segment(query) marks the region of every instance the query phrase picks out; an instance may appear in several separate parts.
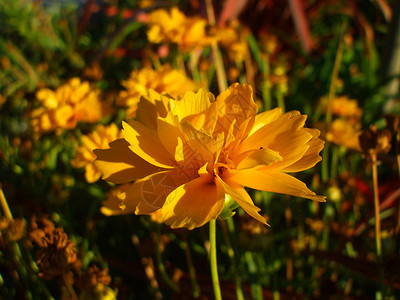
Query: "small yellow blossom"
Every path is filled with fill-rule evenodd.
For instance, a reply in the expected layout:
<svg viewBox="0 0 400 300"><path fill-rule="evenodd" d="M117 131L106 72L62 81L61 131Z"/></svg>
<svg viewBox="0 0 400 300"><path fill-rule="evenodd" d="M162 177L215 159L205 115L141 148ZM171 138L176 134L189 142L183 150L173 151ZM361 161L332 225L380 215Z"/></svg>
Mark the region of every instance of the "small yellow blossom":
<svg viewBox="0 0 400 300"><path fill-rule="evenodd" d="M340 117L349 118L353 118L357 120L361 118L362 114L362 110L358 105L357 100L353 99L351 99L347 96L341 96L333 98L332 103L332 110L333 114L338 116ZM327 104L327 98L322 98L322 102L325 103L325 107Z"/></svg>
<svg viewBox="0 0 400 300"><path fill-rule="evenodd" d="M98 125L93 132L87 135L82 136L82 144L77 150L75 158L71 160L71 165L76 168L85 168L85 178L88 183L92 183L96 181L101 177L101 173L97 170L93 163L96 157L94 153L93 154L93 149L104 149L108 148L108 144L114 140L122 137L122 133L114 123L106 127L102 125Z"/></svg>
<svg viewBox="0 0 400 300"><path fill-rule="evenodd" d="M246 40L246 31L239 27L239 22L231 22L228 27L222 27L217 29L216 35L216 39L218 40L220 47L227 51L229 56L231 60L240 62L244 61L246 54L247 56L248 50Z"/></svg>
<svg viewBox="0 0 400 300"><path fill-rule="evenodd" d="M319 130L304 127L306 116L294 111L283 114L279 108L256 115L258 107L254 102L252 88L248 85L242 85L235 83L215 99L214 95L202 89L196 93L187 92L182 99L176 100L165 94L161 95L151 90L147 97L142 97L138 105L136 119L123 124L123 138L112 142L109 149L93 150L97 156L95 164L103 174L103 179L119 184L129 184L117 197L118 214L134 213L139 214L150 214L159 210L161 220L173 228L184 227L191 229L202 226L220 215L225 205L226 194L235 200L248 214L262 223L267 224L265 217L259 214L260 209L256 207L244 187L285 194L321 201L325 201L325 197L316 195L304 183L287 173L301 171L312 167L321 160L319 153L323 149L324 142L318 138ZM115 202L112 206L113 214L117 213Z"/></svg>
<svg viewBox="0 0 400 300"><path fill-rule="evenodd" d="M202 47L210 45L212 39L206 34L206 27L207 23L206 20L199 17L186 17L177 7L173 7L170 12L163 9L156 10L150 13L149 18L149 29L147 33L148 38L151 43L176 43L181 51L186 52L198 47Z"/></svg>
<svg viewBox="0 0 400 300"><path fill-rule="evenodd" d="M359 137L361 133L361 124L359 123L354 124L353 122L344 118L338 118L331 123L328 131L326 135L327 141L340 145L344 146L349 149L358 151L362 151L361 150L359 142Z"/></svg>
<svg viewBox="0 0 400 300"><path fill-rule="evenodd" d="M78 78L73 78L67 83L61 86L54 91L47 88L41 89L37 92L36 96L42 106L32 111L32 124L36 132L41 132L52 131L59 128L64 129L71 129L75 128L78 122L94 123L101 119L103 107L99 97L100 90L91 88L88 82L83 82Z"/></svg>
<svg viewBox="0 0 400 300"><path fill-rule="evenodd" d="M185 91L194 90L196 87L195 83L189 78L186 75L183 71L173 69L168 65L163 65L157 70L147 67L140 70L136 70L132 71L129 78L121 83L125 89L119 93L116 103L119 106L128 107L127 112L127 119L134 118L136 114L137 105L141 96L144 95L148 95L148 90L152 89L158 92L165 92L174 98L178 98L184 95Z"/></svg>
<svg viewBox="0 0 400 300"><path fill-rule="evenodd" d="M121 214L121 210L123 210L124 209L122 201L119 200L118 196L129 188L130 184L125 184L123 185L119 185L110 190L107 194L107 199L102 203L103 205L100 209L101 213L102 213L107 216L117 215Z"/></svg>

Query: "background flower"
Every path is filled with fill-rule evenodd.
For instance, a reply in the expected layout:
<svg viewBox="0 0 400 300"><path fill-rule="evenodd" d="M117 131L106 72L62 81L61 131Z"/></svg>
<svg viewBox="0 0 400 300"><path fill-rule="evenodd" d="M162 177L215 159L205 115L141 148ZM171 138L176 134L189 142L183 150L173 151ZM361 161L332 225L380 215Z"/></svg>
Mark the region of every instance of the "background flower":
<svg viewBox="0 0 400 300"><path fill-rule="evenodd" d="M122 85L125 89L119 93L116 103L119 106L127 107L127 119L134 118L136 115L137 105L141 96L143 95L147 95L150 88L160 93L165 92L175 98L183 96L186 91L193 90L196 88L195 83L189 78L186 75L183 71L173 69L168 65L163 65L156 70L148 67L146 67L140 70L135 70L131 72L130 77L126 80L122 81Z"/></svg>
<svg viewBox="0 0 400 300"><path fill-rule="evenodd" d="M91 88L88 82L83 82L78 78L73 78L67 83L61 86L54 91L46 88L38 91L36 96L42 106L32 111L32 123L34 130L38 132L53 131L58 128L65 129L71 129L75 128L78 122L82 122L93 123L99 121L103 115L103 109L101 101L99 97L100 90Z"/></svg>
<svg viewBox="0 0 400 300"><path fill-rule="evenodd" d="M85 178L88 183L92 183L96 181L101 177L101 173L97 170L93 163L96 157L94 153L93 154L93 149L104 149L108 148L108 144L114 140L122 137L122 133L115 124L110 124L109 126L99 125L90 134L82 136L82 145L78 147L77 152L75 156L71 161L71 165L76 168L85 168Z"/></svg>
<svg viewBox="0 0 400 300"><path fill-rule="evenodd" d="M197 17L186 17L177 7L173 7L169 12L163 9L156 10L150 13L148 26L149 26L147 34L149 41L153 43L176 43L182 52L186 52L198 47L203 47L211 43L211 37L207 36L206 30L207 20Z"/></svg>

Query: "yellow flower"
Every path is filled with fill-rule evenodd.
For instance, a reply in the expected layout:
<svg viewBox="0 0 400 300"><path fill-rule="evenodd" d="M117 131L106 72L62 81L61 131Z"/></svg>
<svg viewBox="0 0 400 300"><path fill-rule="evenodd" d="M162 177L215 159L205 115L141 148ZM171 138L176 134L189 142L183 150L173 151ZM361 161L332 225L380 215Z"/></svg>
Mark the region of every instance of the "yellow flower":
<svg viewBox="0 0 400 300"><path fill-rule="evenodd" d="M359 137L361 133L361 123L355 123L343 118L339 118L335 120L330 124L329 130L326 135L327 141L335 143L335 144L345 146L346 148L358 151L362 151L361 150L359 142Z"/></svg>
<svg viewBox="0 0 400 300"><path fill-rule="evenodd" d="M193 90L196 88L195 83L189 78L186 75L183 71L172 69L169 65L165 65L156 70L149 68L144 68L139 71L135 70L131 72L130 78L122 82L122 84L126 90L120 92L116 102L117 106L128 106L127 114L127 118L134 118L136 114L137 105L141 96L144 95L148 95L148 90L152 89L158 92L165 92L175 98L183 96L186 91Z"/></svg>
<svg viewBox="0 0 400 300"><path fill-rule="evenodd" d="M222 27L217 29L216 36L218 40L220 46L228 52L228 54L232 60L240 62L244 61L246 55L248 50L246 40L247 30L243 30L243 28L240 28L238 22L234 22L232 21L228 27Z"/></svg>
<svg viewBox="0 0 400 300"><path fill-rule="evenodd" d="M347 96L338 96L340 97L335 97L332 102L332 110L333 114L334 114L341 117L350 118L355 118L353 119L358 120L361 118L362 114L362 110L358 105L357 100L353 99L351 99ZM322 101L327 105L327 99L323 97Z"/></svg>
<svg viewBox="0 0 400 300"><path fill-rule="evenodd" d="M108 148L109 143L117 139L122 137L122 133L114 123L106 127L102 125L98 125L93 132L87 135L82 136L82 145L78 148L74 159L71 160L71 165L76 168L85 168L85 177L87 182L92 183L98 180L101 176L101 174L93 164L96 157L94 153L93 154L93 149L104 149Z"/></svg>
<svg viewBox="0 0 400 300"><path fill-rule="evenodd" d="M177 44L181 52L186 52L198 47L203 47L209 45L211 41L210 37L207 36L205 28L207 24L205 20L199 17L186 17L177 7L173 7L169 13L163 9L156 10L150 13L149 18L149 29L147 33L148 38L151 43L160 43L164 42Z"/></svg>
<svg viewBox="0 0 400 300"><path fill-rule="evenodd" d="M76 127L77 122L82 122L93 123L101 119L102 115L102 104L99 98L99 90L92 89L88 82L81 82L79 78L72 78L69 82L61 86L54 91L46 88L41 89L37 92L36 96L42 106L36 109L32 113L32 124L36 132L44 132L54 130L58 128L65 129L72 129Z"/></svg>
<svg viewBox="0 0 400 300"><path fill-rule="evenodd" d="M251 216L265 224L267 220L258 213L260 209L255 206L243 186L268 191L292 195L324 202L325 197L316 195L302 182L287 173L301 171L312 167L321 159L319 153L323 147L324 142L318 138L319 130L304 128L306 117L295 111L283 114L279 108L256 115L258 106L254 103L252 88L248 85L242 85L235 83L215 99L212 94L201 89L197 93L187 92L181 100L175 100L166 95L151 91L148 97L142 97L138 105L136 121L123 122L123 138L110 144L110 149L94 151L97 156L95 164L103 174L103 179L120 184L133 182L118 195L120 214L130 213L147 214L160 210L161 220L173 228L184 227L191 229L201 226L218 217L225 205L225 194L229 195Z"/></svg>

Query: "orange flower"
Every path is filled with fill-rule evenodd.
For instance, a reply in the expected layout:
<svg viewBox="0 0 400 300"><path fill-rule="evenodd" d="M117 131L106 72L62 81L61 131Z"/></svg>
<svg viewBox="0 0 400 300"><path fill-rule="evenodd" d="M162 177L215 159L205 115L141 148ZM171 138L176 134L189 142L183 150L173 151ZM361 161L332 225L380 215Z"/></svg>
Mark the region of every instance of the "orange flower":
<svg viewBox="0 0 400 300"><path fill-rule="evenodd" d="M198 47L202 47L210 45L212 39L207 36L205 28L207 24L205 20L199 17L186 17L177 7L173 7L169 13L163 9L156 10L150 13L149 18L149 29L147 33L148 38L151 43L160 43L164 42L177 44L181 52L186 52Z"/></svg>
<svg viewBox="0 0 400 300"><path fill-rule="evenodd" d="M356 120L360 119L362 115L362 110L358 105L357 100L353 99L351 99L347 96L339 96L332 99L332 113L338 116L348 118L352 118ZM326 107L327 103L327 98L322 98L322 100L325 104Z"/></svg>
<svg viewBox="0 0 400 300"><path fill-rule="evenodd" d="M98 125L93 132L87 135L82 136L82 144L77 150L75 158L71 160L71 165L75 168L85 168L85 178L88 183L92 183L96 181L101 177L101 173L97 170L93 163L96 157L94 153L93 154L93 149L104 149L108 148L108 144L114 140L122 137L122 133L114 123L106 127L102 125Z"/></svg>
<svg viewBox="0 0 400 300"><path fill-rule="evenodd" d="M41 132L52 131L59 128L64 129L71 129L75 128L78 122L94 123L100 120L102 116L102 104L99 98L99 90L91 88L88 82L81 82L79 78L72 78L69 82L61 86L54 91L46 88L42 89L37 92L36 96L42 106L36 109L32 113L32 124L36 132Z"/></svg>
<svg viewBox="0 0 400 300"><path fill-rule="evenodd" d="M238 22L233 21L226 27L222 27L217 29L216 33L216 37L218 40L220 46L227 51L230 58L234 61L240 62L244 61L245 57L248 52L247 45L246 41L247 29L241 28Z"/></svg>
<svg viewBox="0 0 400 300"><path fill-rule="evenodd" d="M359 123L354 124L354 122L342 118L338 118L332 122L326 135L327 141L332 142L338 145L342 145L349 149L355 150L357 151L361 151L359 141L359 137L361 133L361 124Z"/></svg>
<svg viewBox="0 0 400 300"><path fill-rule="evenodd" d="M126 90L120 92L116 104L119 106L128 106L127 117L128 119L136 117L136 111L139 100L142 95L148 95L148 90L152 89L158 92L165 92L175 98L183 96L186 91L193 90L196 88L195 83L189 78L186 75L183 71L172 69L169 65L165 65L156 70L149 68L144 68L138 71L136 70L132 71L130 78L122 82L122 84Z"/></svg>
<svg viewBox="0 0 400 300"><path fill-rule="evenodd" d="M97 156L95 164L103 174L103 179L119 184L133 182L118 197L122 214L126 213L147 214L160 210L162 221L174 228L183 227L191 229L201 226L218 217L225 205L226 194L231 196L248 214L266 225L266 220L258 213L260 209L255 206L243 186L268 191L292 195L324 202L325 197L317 195L307 188L305 184L287 173L301 171L312 167L321 159L319 153L323 147L324 142L318 138L319 130L304 128L306 117L295 111L283 114L279 108L257 115L257 106L254 102L252 88L248 85L234 84L215 99L212 94L201 89L197 93L187 92L181 100L176 100L166 95L150 92L148 97L142 97L138 105L137 120L123 123L123 139L117 140L110 144L110 149L94 151Z"/></svg>

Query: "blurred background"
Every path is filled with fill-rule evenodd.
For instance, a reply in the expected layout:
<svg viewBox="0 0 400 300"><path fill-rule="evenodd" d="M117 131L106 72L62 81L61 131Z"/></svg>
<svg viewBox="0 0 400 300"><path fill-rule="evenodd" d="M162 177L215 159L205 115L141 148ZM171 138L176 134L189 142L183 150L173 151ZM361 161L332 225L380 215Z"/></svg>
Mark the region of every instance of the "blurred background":
<svg viewBox="0 0 400 300"><path fill-rule="evenodd" d="M400 0L361 0L224 0L157 1L145 0L71 1L0 0L0 297L6 299L214 299L208 260L208 225L191 231L185 229L173 230L157 221L157 216L107 216L102 202L115 200L120 187L102 180L92 164L94 148L108 148L108 143L119 137L122 120L135 118L137 101L150 88L179 98L187 90L203 87L218 95L225 86L235 82L251 84L260 112L280 106L284 111L297 110L308 115L307 127L318 128L325 143L321 161L315 168L295 175L318 194L328 196L325 203L265 192L248 190L254 202L268 218L269 228L250 218L239 208L234 216L217 222L218 266L223 299L395 299L400 297L400 211L399 148Z"/></svg>

